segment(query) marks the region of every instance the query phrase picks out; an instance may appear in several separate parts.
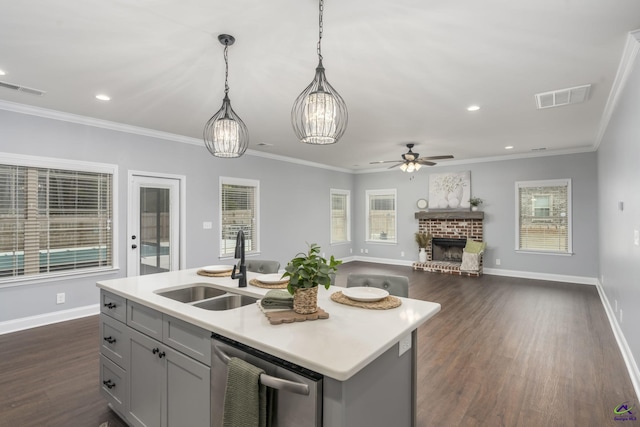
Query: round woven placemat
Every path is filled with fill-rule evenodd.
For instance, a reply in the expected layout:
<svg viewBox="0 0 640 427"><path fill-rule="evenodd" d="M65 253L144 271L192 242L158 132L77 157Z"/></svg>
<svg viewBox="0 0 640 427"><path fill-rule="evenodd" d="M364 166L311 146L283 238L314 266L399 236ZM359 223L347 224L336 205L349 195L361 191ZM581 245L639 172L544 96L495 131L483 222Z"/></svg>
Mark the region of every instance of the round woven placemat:
<svg viewBox="0 0 640 427"><path fill-rule="evenodd" d="M379 310L390 309L395 308L400 306L402 302L399 298L392 296L388 296L378 301L368 302L359 301L353 300L347 297L340 291L331 294L331 300L343 304L362 308Z"/></svg>
<svg viewBox="0 0 640 427"><path fill-rule="evenodd" d="M210 277L230 277L232 273L232 271L222 272L218 273L208 272L204 270L201 269L197 271L197 274L200 275Z"/></svg>
<svg viewBox="0 0 640 427"><path fill-rule="evenodd" d="M257 287L271 289L286 289L289 282L273 284L271 283L265 283L261 282L256 279L252 279L249 281L249 285L250 284Z"/></svg>

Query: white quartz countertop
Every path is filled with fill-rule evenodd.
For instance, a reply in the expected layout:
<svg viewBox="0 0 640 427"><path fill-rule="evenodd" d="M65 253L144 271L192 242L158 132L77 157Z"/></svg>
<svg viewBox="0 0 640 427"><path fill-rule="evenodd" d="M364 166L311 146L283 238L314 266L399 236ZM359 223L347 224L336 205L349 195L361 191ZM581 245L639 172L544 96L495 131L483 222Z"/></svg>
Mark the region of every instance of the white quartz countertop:
<svg viewBox="0 0 640 427"><path fill-rule="evenodd" d="M238 288L238 281L230 278L206 277L197 274L198 268L150 275L101 281L97 282L98 287L198 326L340 381L345 381L437 313L440 309L440 304L418 300L402 298L402 306L387 310L370 310L337 303L330 299L331 294L344 288L333 286L328 290L319 287L318 305L331 315L328 319L276 325L272 325L256 304L225 311L210 311L157 295L157 291L174 289L197 283L204 283L232 292L261 298L268 290L249 285L245 288ZM260 276L256 273L248 273L248 280Z"/></svg>

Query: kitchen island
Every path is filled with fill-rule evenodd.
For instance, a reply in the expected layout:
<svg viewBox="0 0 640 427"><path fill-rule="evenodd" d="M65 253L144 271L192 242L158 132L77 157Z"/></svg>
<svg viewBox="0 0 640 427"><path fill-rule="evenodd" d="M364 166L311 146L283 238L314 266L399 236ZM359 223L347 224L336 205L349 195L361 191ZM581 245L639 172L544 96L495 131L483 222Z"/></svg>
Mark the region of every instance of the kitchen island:
<svg viewBox="0 0 640 427"><path fill-rule="evenodd" d="M400 307L388 310L370 310L339 304L331 300L330 295L342 288L319 289L318 305L330 314L329 319L278 325L271 325L256 303L224 311L210 311L161 296L158 292L181 288L196 284L204 284L237 294L261 298L268 290L250 285L245 288L238 288L238 281L227 277L205 277L197 274L198 268L137 277L100 281L97 285L103 290L101 307L110 304L149 309L171 319L229 339L324 376L322 396L322 425L326 427L343 426L385 425L384 417L391 417L394 426L415 424L415 401L416 329L440 310L440 304L404 298ZM120 412L129 422L127 403L137 377L122 373L126 378L126 392L120 398L123 402ZM124 357L132 358L130 348L124 350ZM107 299L111 296L120 299L117 304ZM260 275L248 272L248 280ZM165 420L161 425L172 425Z"/></svg>

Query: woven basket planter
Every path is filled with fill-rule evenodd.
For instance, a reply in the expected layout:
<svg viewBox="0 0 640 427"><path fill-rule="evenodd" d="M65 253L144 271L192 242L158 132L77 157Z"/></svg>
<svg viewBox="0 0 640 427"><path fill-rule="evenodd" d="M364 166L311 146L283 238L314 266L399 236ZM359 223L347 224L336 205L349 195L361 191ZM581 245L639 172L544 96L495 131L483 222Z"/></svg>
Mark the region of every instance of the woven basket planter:
<svg viewBox="0 0 640 427"><path fill-rule="evenodd" d="M296 288L293 299L293 309L296 313L301 314L309 314L317 312L317 299L318 287L314 287L310 288Z"/></svg>

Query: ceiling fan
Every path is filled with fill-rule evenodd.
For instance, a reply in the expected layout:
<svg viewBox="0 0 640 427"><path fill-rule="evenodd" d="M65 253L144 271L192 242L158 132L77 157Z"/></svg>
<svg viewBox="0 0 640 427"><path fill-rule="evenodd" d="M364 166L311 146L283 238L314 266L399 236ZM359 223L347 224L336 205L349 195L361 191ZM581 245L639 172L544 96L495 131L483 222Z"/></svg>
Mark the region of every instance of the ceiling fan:
<svg viewBox="0 0 640 427"><path fill-rule="evenodd" d="M389 169L400 166L401 170L407 172L411 172L419 170L422 165L432 166L437 164L431 160L453 159L454 155L447 155L424 157L420 157L419 153L412 152L415 143L409 143L405 145L408 149L408 153L402 154L402 161L395 160L371 162L370 164L387 163L393 162L398 163L389 167Z"/></svg>

